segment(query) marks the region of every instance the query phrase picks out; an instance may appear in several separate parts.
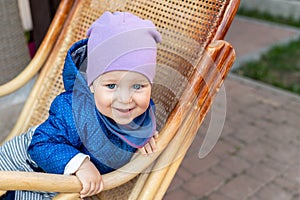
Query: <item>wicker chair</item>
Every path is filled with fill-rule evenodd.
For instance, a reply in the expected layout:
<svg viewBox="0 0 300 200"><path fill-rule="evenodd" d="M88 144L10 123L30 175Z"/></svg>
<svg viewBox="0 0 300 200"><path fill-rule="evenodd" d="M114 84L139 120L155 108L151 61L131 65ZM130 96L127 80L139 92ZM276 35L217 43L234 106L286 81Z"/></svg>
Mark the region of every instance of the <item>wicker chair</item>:
<svg viewBox="0 0 300 200"><path fill-rule="evenodd" d="M164 195L182 160L205 116L218 90L226 76L235 59L235 54L231 45L222 40L228 30L238 8L239 0L171 0L165 1L143 0L63 0L60 4L72 7L69 13L58 12L57 16L67 17L55 45L45 63L37 81L16 125L7 139L11 138L25 131L31 126L41 123L48 115L48 109L54 97L64 90L62 82L61 73L65 56L68 49L75 41L84 38L89 25L106 10L115 11L129 11L143 18L151 19L157 26L163 37L163 42L159 45L157 74L154 82L152 95L157 107L157 122L160 133L158 144L160 151L149 157L137 155L134 159L120 169L108 174L103 175L105 191L91 198L94 199L161 199ZM56 199L78 199L81 188L79 180L74 176L68 176L40 173L14 172L0 172L0 190L34 190L60 192ZM55 29L55 25L50 28Z"/></svg>

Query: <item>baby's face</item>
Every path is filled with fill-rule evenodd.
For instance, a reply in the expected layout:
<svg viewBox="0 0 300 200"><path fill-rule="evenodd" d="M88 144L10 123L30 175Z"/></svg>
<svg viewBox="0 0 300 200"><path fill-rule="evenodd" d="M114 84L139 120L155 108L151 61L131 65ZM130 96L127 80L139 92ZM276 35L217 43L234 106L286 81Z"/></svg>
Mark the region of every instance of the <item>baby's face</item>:
<svg viewBox="0 0 300 200"><path fill-rule="evenodd" d="M141 74L135 72L125 71L111 71L113 72L108 72L100 76L96 79L90 89L94 92L94 97L97 109L104 115L114 120L116 123L124 125L130 123L133 119L137 117L146 111L149 105L150 98L151 94L151 85L147 78Z"/></svg>

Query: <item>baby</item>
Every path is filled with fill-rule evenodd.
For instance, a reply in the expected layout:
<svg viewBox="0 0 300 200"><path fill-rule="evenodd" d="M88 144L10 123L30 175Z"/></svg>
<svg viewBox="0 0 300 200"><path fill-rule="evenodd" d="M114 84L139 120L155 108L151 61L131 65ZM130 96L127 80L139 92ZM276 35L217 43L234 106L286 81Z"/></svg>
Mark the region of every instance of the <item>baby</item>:
<svg viewBox="0 0 300 200"><path fill-rule="evenodd" d="M75 43L70 49L66 57L63 73L65 91L56 97L52 103L49 112L49 116L46 121L39 125L31 128L25 133L5 143L0 149L0 170L32 171L61 174L73 174L77 176L82 184L81 198L93 195L102 191L103 185L101 175L119 168L130 161L133 154L138 150L145 155L151 154L157 150L156 141L157 136L154 104L150 97L156 66L157 43L161 41L161 36L151 21L142 19L130 13L125 12L105 13L93 23L88 31L89 38ZM56 195L51 193L24 191L17 191L10 195L14 195L15 199L44 199Z"/></svg>

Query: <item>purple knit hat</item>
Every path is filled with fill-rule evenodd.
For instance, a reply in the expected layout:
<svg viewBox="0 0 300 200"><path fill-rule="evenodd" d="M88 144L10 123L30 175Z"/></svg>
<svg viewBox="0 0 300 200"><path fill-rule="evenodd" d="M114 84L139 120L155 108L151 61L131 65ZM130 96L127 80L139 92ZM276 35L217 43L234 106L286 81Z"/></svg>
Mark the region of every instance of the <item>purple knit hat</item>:
<svg viewBox="0 0 300 200"><path fill-rule="evenodd" d="M94 80L100 75L110 71L120 70L133 71L143 74L152 84L155 75L156 65L157 43L161 41L161 36L152 22L148 20L144 20L128 12L105 12L102 16L95 21L88 30L87 35L89 37L88 44L87 79L88 85L91 85Z"/></svg>

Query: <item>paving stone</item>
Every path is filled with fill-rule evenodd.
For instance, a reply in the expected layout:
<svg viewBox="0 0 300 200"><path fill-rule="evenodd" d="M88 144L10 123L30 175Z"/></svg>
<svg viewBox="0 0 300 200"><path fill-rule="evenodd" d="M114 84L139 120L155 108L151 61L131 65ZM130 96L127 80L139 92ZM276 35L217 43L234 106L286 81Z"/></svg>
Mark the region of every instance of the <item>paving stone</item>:
<svg viewBox="0 0 300 200"><path fill-rule="evenodd" d="M231 171L222 165L222 163L219 163L221 164L212 167L211 170L214 173L223 177L225 179L223 180L228 180L228 179L232 178L232 177L235 173Z"/></svg>
<svg viewBox="0 0 300 200"><path fill-rule="evenodd" d="M267 120L257 120L255 123L257 127L263 128L261 129L264 130L265 133L270 133L272 129L273 130L276 130L275 126L276 127L279 125L275 124L274 123L274 122Z"/></svg>
<svg viewBox="0 0 300 200"><path fill-rule="evenodd" d="M191 155L185 158L182 163L182 166L194 175L199 173L205 171L211 167L215 165L219 162L219 160L216 156L212 155L209 155L202 159L201 159L196 155L198 154L193 154L195 155Z"/></svg>
<svg viewBox="0 0 300 200"><path fill-rule="evenodd" d="M280 200L286 200L291 199L292 195L292 194L284 190L279 187L278 187L275 185L271 184L264 187L258 192L257 196L261 199Z"/></svg>
<svg viewBox="0 0 300 200"><path fill-rule="evenodd" d="M204 139L204 135L202 131L203 131L203 130L201 126L200 129L194 139L186 155L187 156L195 154L197 154L199 151Z"/></svg>
<svg viewBox="0 0 300 200"><path fill-rule="evenodd" d="M241 125L239 132L239 134L235 134L235 137L247 144L254 142L259 138L266 134L266 132L262 129L254 125L250 125L249 124L245 125Z"/></svg>
<svg viewBox="0 0 300 200"><path fill-rule="evenodd" d="M212 152L210 154L217 156L220 158L221 158L225 155L232 154L236 151L236 148L228 142L224 140L221 137L215 146L212 150Z"/></svg>
<svg viewBox="0 0 300 200"><path fill-rule="evenodd" d="M284 174L284 178L285 177L290 180L295 182L296 183L300 186L300 166L298 162L296 165L287 170L288 171Z"/></svg>
<svg viewBox="0 0 300 200"><path fill-rule="evenodd" d="M215 192L213 193L209 196L210 197L206 199L208 200L231 200L231 199L227 197L223 194L220 194L219 192Z"/></svg>
<svg viewBox="0 0 300 200"><path fill-rule="evenodd" d="M288 110L286 106L281 106L281 107L277 109L273 109L272 112L271 112L264 116L264 118L268 120L278 124L283 123L289 124L293 126L297 126L299 121L298 119L299 115L299 113L295 112L291 112ZM295 109L297 108L292 108Z"/></svg>
<svg viewBox="0 0 300 200"><path fill-rule="evenodd" d="M258 99L258 100L251 102L253 103L245 108L246 109L241 110L241 112L242 114L250 117L249 119L256 121L257 119L261 119L265 118L268 114L273 112L274 110L273 106L266 103L261 100ZM257 95L256 98L258 98ZM244 116L243 118L245 118Z"/></svg>
<svg viewBox="0 0 300 200"><path fill-rule="evenodd" d="M296 193L300 194L300 186L299 184L294 182L289 179L282 176L280 176L276 178L273 182L273 183L286 191L289 191L291 193L298 194Z"/></svg>
<svg viewBox="0 0 300 200"><path fill-rule="evenodd" d="M277 171L266 166L258 163L258 164L251 167L246 171L246 174L260 181L268 183L269 182L275 179L276 175L277 177L278 175Z"/></svg>
<svg viewBox="0 0 300 200"><path fill-rule="evenodd" d="M267 134L274 140L279 143L290 145L290 144L299 145L300 140L299 135L300 137L299 131L296 126L293 126L287 123L281 123L273 129L272 133Z"/></svg>
<svg viewBox="0 0 300 200"><path fill-rule="evenodd" d="M290 99L287 104L286 107L288 112L292 112L298 115L300 115L300 109L294 109L297 108L299 104L300 98L299 96L298 96L294 98L290 98ZM295 125L299 124L297 122L299 121L298 118L294 118L296 119L289 119L289 121L295 121Z"/></svg>
<svg viewBox="0 0 300 200"><path fill-rule="evenodd" d="M243 148L237 153L238 155L239 156L244 159L251 163L257 163L264 159L269 151L266 151L266 146L263 142L259 141L256 142Z"/></svg>
<svg viewBox="0 0 300 200"><path fill-rule="evenodd" d="M261 182L254 179L249 176L243 175L242 175L235 178L219 189L225 195L233 200L241 200L246 198L256 192L262 185L262 183Z"/></svg>
<svg viewBox="0 0 300 200"><path fill-rule="evenodd" d="M299 193L292 196L291 200L300 200L300 191Z"/></svg>
<svg viewBox="0 0 300 200"><path fill-rule="evenodd" d="M232 156L222 162L222 165L228 169L230 171L235 174L238 174L250 167L250 164L244 160L236 156Z"/></svg>
<svg viewBox="0 0 300 200"><path fill-rule="evenodd" d="M245 148L245 143L236 137L234 136L237 134L243 134L239 131L235 132L234 134L225 136L224 138L223 136L224 141L233 146L235 150L234 154L235 153L238 153L236 152L244 148Z"/></svg>
<svg viewBox="0 0 300 200"><path fill-rule="evenodd" d="M286 164L291 164L291 165L297 161L296 159L299 158L299 152L296 146L290 143L287 144L286 142L275 139L274 138L273 136L279 134L274 132L274 133L272 136L273 138L267 137L261 139L265 146L265 149L266 155L275 160L281 163ZM288 152L290 153L285 153Z"/></svg>
<svg viewBox="0 0 300 200"><path fill-rule="evenodd" d="M176 174L176 176L180 177L182 180L187 181L194 175L189 171L184 168L185 167L181 165L178 170Z"/></svg>
<svg viewBox="0 0 300 200"><path fill-rule="evenodd" d="M212 173L207 171L207 172L199 174L200 175L196 176L186 183L183 187L184 189L193 195L198 197L198 198L206 196L213 192L213 191L217 189L222 185L224 180L222 179L223 178Z"/></svg>
<svg viewBox="0 0 300 200"><path fill-rule="evenodd" d="M178 190L174 190L166 193L163 199L166 200L193 200L195 199L190 193L185 191L186 190L180 189L176 189Z"/></svg>
<svg viewBox="0 0 300 200"><path fill-rule="evenodd" d="M178 176L175 176L172 181L168 189L170 191L176 190L177 189L181 187L181 186L184 182L184 180Z"/></svg>
<svg viewBox="0 0 300 200"><path fill-rule="evenodd" d="M268 156L265 157L260 161L262 164L267 166L275 170L280 174L281 174L287 171L285 170L288 170L289 166L287 164L280 162L277 161L272 158L271 158Z"/></svg>
<svg viewBox="0 0 300 200"><path fill-rule="evenodd" d="M260 199L254 195L255 196L251 196L246 199L248 200L263 200L261 199Z"/></svg>

